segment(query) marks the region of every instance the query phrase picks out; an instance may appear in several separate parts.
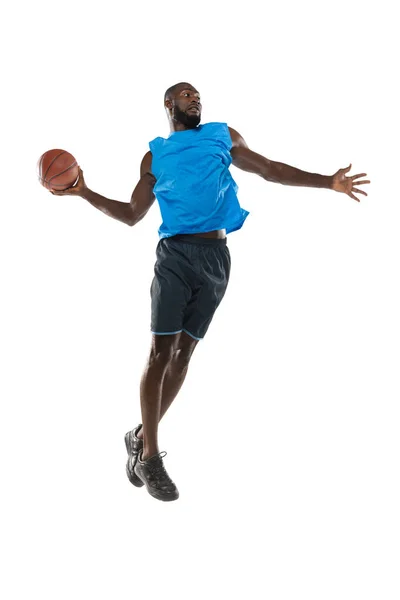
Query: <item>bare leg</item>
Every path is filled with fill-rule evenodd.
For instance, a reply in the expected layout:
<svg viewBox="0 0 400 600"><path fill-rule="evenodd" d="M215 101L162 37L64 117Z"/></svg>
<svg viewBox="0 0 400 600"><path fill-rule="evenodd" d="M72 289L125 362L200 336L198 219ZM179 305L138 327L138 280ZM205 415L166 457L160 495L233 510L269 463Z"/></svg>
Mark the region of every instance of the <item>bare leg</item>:
<svg viewBox="0 0 400 600"><path fill-rule="evenodd" d="M168 366L164 379L162 387L161 407L160 414L160 421L176 397L180 390L186 377L188 370L188 363L182 364L179 360L173 359Z"/></svg>
<svg viewBox="0 0 400 600"><path fill-rule="evenodd" d="M158 453L158 423L160 418L161 406L161 396L163 380L169 363L172 357L176 342L176 335L160 336L153 335L152 345L148 362L143 374L140 385L140 396L143 428L142 426L141 432L144 440L143 455L143 461Z"/></svg>
<svg viewBox="0 0 400 600"><path fill-rule="evenodd" d="M181 388L186 377L191 356L198 342L192 338L183 331L178 337L176 345L177 349L174 348L172 356L164 369L161 368L157 371L150 370L150 364L143 375L141 386L141 397L143 425L138 434L138 438L146 438L146 430L144 426L146 408L152 403L147 398L160 398L159 403L152 411L150 408L151 416L149 422L151 422L150 431L154 431L154 421L158 417L157 425L172 403ZM158 453L157 434L156 428L156 434L144 443L144 459L154 454ZM146 403L145 410L143 412L143 404ZM163 371L162 379L160 381L161 371Z"/></svg>

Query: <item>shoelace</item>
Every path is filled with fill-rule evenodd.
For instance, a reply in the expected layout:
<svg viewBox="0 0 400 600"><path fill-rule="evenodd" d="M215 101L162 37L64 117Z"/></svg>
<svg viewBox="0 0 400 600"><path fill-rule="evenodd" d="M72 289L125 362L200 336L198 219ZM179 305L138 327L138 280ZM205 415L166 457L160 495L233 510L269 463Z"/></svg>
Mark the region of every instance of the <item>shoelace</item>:
<svg viewBox="0 0 400 600"><path fill-rule="evenodd" d="M148 466L153 474L161 475L165 478L170 479L167 473L164 465L162 461L162 458L165 457L167 453L165 451L161 452L157 455L161 460L159 461L155 461L153 465L151 462Z"/></svg>

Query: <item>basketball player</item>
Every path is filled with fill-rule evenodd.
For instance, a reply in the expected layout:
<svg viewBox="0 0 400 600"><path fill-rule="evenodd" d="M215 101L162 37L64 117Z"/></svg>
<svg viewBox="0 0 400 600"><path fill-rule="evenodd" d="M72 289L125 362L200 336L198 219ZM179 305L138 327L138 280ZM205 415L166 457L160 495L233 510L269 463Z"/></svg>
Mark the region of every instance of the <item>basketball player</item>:
<svg viewBox="0 0 400 600"><path fill-rule="evenodd" d="M203 339L228 286L231 262L226 235L240 229L249 213L240 206L236 193L237 186L229 171L231 163L242 170L257 174L266 180L287 185L327 188L344 193L358 202L357 194L368 195L356 186L371 183L362 179L366 173L346 177L352 165L329 176L310 173L269 159L250 150L240 134L225 124L217 122L200 125L202 108L199 92L189 83L178 83L166 91L164 101L171 132L168 138L158 137L149 143L150 150L144 155L140 169L140 178L128 203L108 199L87 188L81 169L76 185L64 191L53 191L55 195L73 194L81 196L102 212L131 226L143 219L157 198L163 221L159 229L159 240L156 251L155 275L151 287L151 323L152 341L148 362L141 380L140 389L142 423L126 434L125 441L128 453L127 474L132 484L138 487L145 485L152 496L163 501L175 500L180 496L163 463L164 452L158 452L158 424L176 397L185 379L191 357L199 341Z"/></svg>

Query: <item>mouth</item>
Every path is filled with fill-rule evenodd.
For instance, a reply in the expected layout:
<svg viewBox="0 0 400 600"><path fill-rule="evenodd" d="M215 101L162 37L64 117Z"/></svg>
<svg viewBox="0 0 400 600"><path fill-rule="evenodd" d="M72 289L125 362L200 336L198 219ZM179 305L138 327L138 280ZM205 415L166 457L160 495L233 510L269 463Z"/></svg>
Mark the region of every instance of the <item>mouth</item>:
<svg viewBox="0 0 400 600"><path fill-rule="evenodd" d="M189 107L188 110L197 110L195 111L200 112L200 110L198 106L193 105Z"/></svg>

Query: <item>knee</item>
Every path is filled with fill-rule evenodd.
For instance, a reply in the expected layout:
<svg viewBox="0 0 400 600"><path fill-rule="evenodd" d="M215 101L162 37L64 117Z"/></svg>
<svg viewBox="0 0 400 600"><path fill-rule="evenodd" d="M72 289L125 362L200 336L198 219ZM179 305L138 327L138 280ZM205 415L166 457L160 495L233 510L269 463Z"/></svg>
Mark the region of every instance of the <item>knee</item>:
<svg viewBox="0 0 400 600"><path fill-rule="evenodd" d="M179 349L174 350L173 354L171 358L171 362L175 365L183 369L187 368L189 364L193 351L192 349L177 348Z"/></svg>
<svg viewBox="0 0 400 600"><path fill-rule="evenodd" d="M157 350L154 349L150 352L149 363L150 366L154 365L158 365L165 368L170 364L173 359L174 355L174 349L171 347Z"/></svg>

